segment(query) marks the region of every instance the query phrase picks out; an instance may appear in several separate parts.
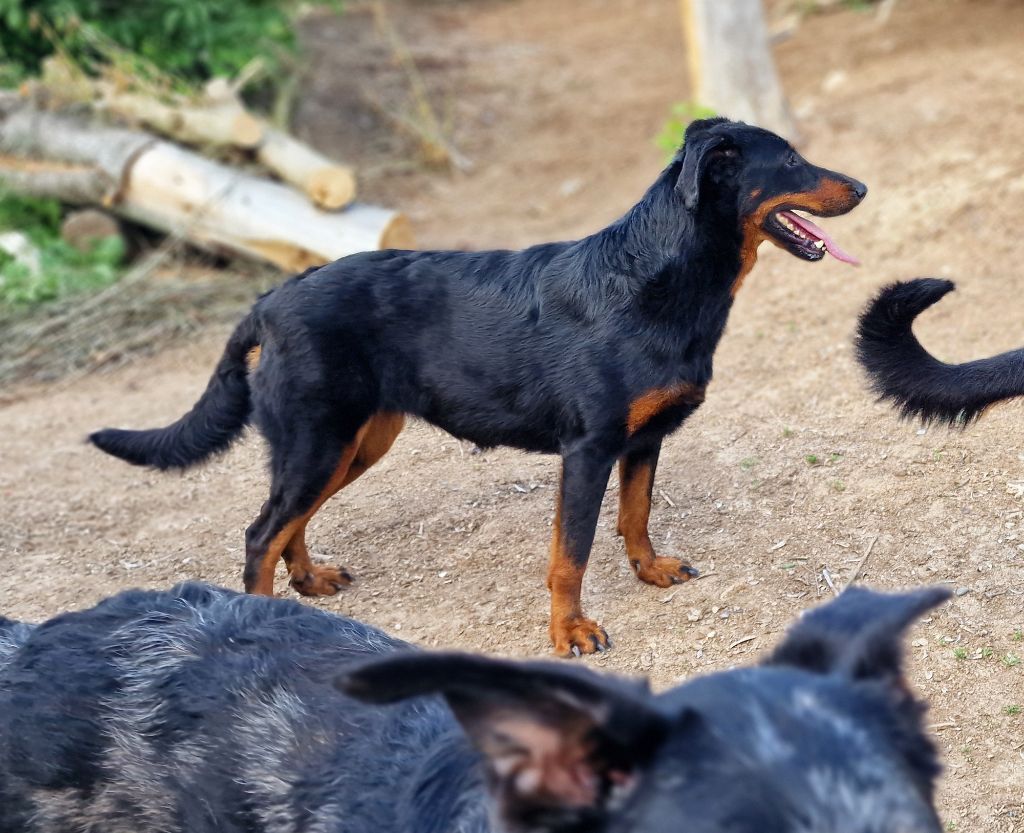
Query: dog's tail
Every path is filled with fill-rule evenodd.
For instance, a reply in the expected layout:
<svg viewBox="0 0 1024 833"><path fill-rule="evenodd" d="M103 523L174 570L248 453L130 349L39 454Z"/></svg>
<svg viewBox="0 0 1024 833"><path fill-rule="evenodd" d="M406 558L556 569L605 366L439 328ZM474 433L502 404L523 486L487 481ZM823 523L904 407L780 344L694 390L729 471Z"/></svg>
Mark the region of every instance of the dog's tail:
<svg viewBox="0 0 1024 833"><path fill-rule="evenodd" d="M255 309L235 329L205 391L191 410L172 424L160 429L138 430L104 429L90 434L89 441L102 450L135 465L151 466L159 469L184 468L197 464L228 448L248 423L251 407L247 360L247 353L260 343L260 327Z"/></svg>
<svg viewBox="0 0 1024 833"><path fill-rule="evenodd" d="M884 288L860 315L856 345L857 357L870 376L873 389L884 399L894 403L904 417L943 422L953 425L965 425L981 416L985 409L998 401L1024 395L1024 348L980 360L952 365L937 360L922 346L913 333L911 325L917 316L956 287L952 281L930 278L919 278L911 281L895 283Z"/></svg>

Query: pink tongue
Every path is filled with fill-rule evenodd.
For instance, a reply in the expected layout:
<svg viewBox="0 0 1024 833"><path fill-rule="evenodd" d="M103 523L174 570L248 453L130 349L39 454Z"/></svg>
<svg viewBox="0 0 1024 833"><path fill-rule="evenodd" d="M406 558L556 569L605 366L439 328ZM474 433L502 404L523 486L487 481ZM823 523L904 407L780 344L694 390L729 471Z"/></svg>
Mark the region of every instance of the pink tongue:
<svg viewBox="0 0 1024 833"><path fill-rule="evenodd" d="M827 252L838 260L858 267L861 261L843 250L825 231L805 217L800 216L790 211L783 211L782 214L791 222L813 237L824 242Z"/></svg>

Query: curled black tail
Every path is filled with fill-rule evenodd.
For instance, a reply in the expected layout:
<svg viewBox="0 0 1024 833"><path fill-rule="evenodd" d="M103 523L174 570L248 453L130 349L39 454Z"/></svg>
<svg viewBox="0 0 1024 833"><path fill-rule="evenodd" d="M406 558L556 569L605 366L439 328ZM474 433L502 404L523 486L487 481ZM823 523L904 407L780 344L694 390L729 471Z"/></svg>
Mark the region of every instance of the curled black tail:
<svg viewBox="0 0 1024 833"><path fill-rule="evenodd" d="M860 316L856 344L857 357L870 376L873 389L884 399L894 403L904 417L918 418L925 422L938 421L954 425L965 425L978 418L987 407L998 401L1024 395L1024 349L1010 351L990 358L954 365L943 363L935 358L922 346L913 333L911 325L917 316L956 287L951 281L931 278L919 278L911 281L895 283L884 288Z"/></svg>
<svg viewBox="0 0 1024 833"><path fill-rule="evenodd" d="M232 335L204 393L190 411L170 425L160 429L138 430L104 429L91 434L88 439L100 449L135 465L146 465L161 469L184 468L200 463L216 453L226 450L248 423L251 407L246 358L248 352L259 343L258 325L254 313L250 313L238 326Z"/></svg>

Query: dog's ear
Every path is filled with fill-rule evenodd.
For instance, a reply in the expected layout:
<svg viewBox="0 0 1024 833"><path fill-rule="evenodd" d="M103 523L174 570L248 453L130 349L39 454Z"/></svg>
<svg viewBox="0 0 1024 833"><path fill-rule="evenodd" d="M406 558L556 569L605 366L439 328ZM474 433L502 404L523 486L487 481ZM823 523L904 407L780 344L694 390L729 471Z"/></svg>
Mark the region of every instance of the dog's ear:
<svg viewBox="0 0 1024 833"><path fill-rule="evenodd" d="M687 128L683 146L681 150L682 158L681 170L675 185L676 192L682 196L684 207L691 212L695 210L700 198L700 186L709 165L716 155L723 151L728 141L726 137L708 130L725 119L705 119L692 122Z"/></svg>
<svg viewBox="0 0 1024 833"><path fill-rule="evenodd" d="M907 691L902 676L903 637L906 630L923 614L949 598L949 589L941 587L931 587L900 594L886 594L862 588L849 588L833 601L808 612L793 626L782 643L766 662L771 665L784 665L824 674L841 675L853 680L880 681L901 692Z"/></svg>
<svg viewBox="0 0 1024 833"><path fill-rule="evenodd" d="M608 677L562 663L517 663L456 654L420 654L411 652L368 663L344 675L336 683L347 694L367 702L389 703L420 695L441 694L474 745L483 755L490 789L508 829L561 830L596 826L611 801L634 783L640 769L649 761L667 732L668 720L657 710L646 684Z"/></svg>

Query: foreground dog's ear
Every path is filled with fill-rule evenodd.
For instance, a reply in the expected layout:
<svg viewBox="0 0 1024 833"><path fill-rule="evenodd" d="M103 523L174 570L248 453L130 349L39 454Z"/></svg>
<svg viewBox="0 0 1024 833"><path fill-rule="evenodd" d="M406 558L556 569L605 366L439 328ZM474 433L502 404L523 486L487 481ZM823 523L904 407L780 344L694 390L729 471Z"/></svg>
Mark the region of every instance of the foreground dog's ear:
<svg viewBox="0 0 1024 833"><path fill-rule="evenodd" d="M709 164L712 160L716 151L720 151L727 142L726 137L710 133L708 128L724 120L720 119L706 119L692 122L687 129L682 150L682 168L674 188L682 197L685 208L692 212L698 204L700 193L700 185Z"/></svg>
<svg viewBox="0 0 1024 833"><path fill-rule="evenodd" d="M368 663L341 677L336 684L345 692L366 702L389 703L418 695L441 694L486 763L489 785L505 822L511 828L539 828L554 830L590 825L598 820L613 796L633 782L640 767L650 759L667 732L668 721L656 709L647 685L609 677L564 664L507 662L457 654L426 654L410 653Z"/></svg>
<svg viewBox="0 0 1024 833"><path fill-rule="evenodd" d="M833 601L810 611L794 626L767 662L772 665L786 665L826 674L839 674L854 680L879 680L901 690L906 690L902 678L902 642L905 630L923 614L949 598L949 589L941 587L932 587L901 594L885 594L862 588L849 588Z"/></svg>

